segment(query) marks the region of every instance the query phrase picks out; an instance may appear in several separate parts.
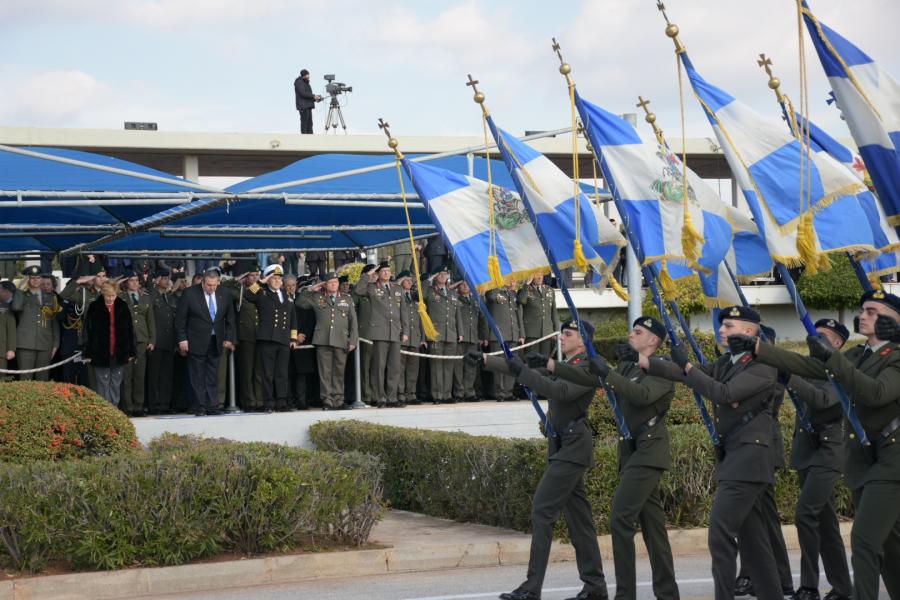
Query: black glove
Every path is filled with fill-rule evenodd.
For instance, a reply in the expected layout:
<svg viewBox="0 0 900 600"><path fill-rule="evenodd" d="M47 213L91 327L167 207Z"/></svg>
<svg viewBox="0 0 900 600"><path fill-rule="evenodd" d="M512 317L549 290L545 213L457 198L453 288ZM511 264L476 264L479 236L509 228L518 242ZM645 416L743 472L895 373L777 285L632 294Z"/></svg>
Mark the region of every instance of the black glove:
<svg viewBox="0 0 900 600"><path fill-rule="evenodd" d="M464 360L470 364L474 365L483 364L483 353L479 351L475 350L469 350L465 355Z"/></svg>
<svg viewBox="0 0 900 600"><path fill-rule="evenodd" d="M689 362L689 358L684 344L680 344L671 346L671 358L673 362L681 368L684 369Z"/></svg>
<svg viewBox="0 0 900 600"><path fill-rule="evenodd" d="M754 336L749 336L742 334L735 334L727 337L728 348L732 355L737 355L744 352L749 352L755 356L756 343L758 338Z"/></svg>
<svg viewBox="0 0 900 600"><path fill-rule="evenodd" d="M824 363L831 357L835 350L830 343L819 335L809 335L806 339L810 356Z"/></svg>
<svg viewBox="0 0 900 600"><path fill-rule="evenodd" d="M639 358L638 352L632 347L630 343L624 342L619 342L616 347L618 362L638 362Z"/></svg>
<svg viewBox="0 0 900 600"><path fill-rule="evenodd" d="M875 325L875 331L876 337L880 340L893 342L895 343L900 342L900 324L893 318L883 315L879 315L876 320Z"/></svg>
<svg viewBox="0 0 900 600"><path fill-rule="evenodd" d="M515 356L506 359L506 363L509 370L512 375L517 377L525 367L525 365L522 360Z"/></svg>
<svg viewBox="0 0 900 600"><path fill-rule="evenodd" d="M549 358L545 355L538 352L531 352L525 355L525 361L528 367L533 369L546 368L548 363Z"/></svg>
<svg viewBox="0 0 900 600"><path fill-rule="evenodd" d="M601 355L596 355L588 358L589 366L589 372L601 378L605 378L610 372L611 368L607 361Z"/></svg>

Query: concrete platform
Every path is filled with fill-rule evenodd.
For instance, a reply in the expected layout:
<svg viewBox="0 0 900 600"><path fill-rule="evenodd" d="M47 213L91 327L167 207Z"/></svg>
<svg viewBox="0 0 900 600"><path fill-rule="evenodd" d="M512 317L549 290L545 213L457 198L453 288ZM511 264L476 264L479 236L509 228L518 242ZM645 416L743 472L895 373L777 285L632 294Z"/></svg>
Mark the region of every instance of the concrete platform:
<svg viewBox="0 0 900 600"><path fill-rule="evenodd" d="M238 441L256 441L278 443L308 448L312 447L308 432L310 425L323 420L356 419L384 425L419 428L440 431L460 431L475 435L490 435L511 438L540 438L537 415L529 401L502 402L484 401L475 403L421 405L383 409L369 408L344 411L322 411L318 409L285 413L243 413L201 417L187 415L132 418L141 442L145 444L164 433L195 434L207 437L222 437ZM546 401L541 404L546 411Z"/></svg>

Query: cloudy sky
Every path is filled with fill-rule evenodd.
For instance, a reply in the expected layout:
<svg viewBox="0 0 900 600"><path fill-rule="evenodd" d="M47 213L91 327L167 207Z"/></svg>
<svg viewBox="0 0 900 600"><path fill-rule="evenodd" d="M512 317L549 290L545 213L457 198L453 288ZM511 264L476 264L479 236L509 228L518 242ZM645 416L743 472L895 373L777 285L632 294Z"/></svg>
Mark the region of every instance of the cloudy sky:
<svg viewBox="0 0 900 600"><path fill-rule="evenodd" d="M396 135L480 134L479 114L464 83L468 72L480 80L495 119L513 133L568 125L567 95L549 39L557 37L584 96L612 111L633 112L638 94L650 98L664 128L671 136L679 132L678 83L674 55L654 0L446 1L378 0L0 0L0 125L120 129L125 120L156 121L162 130L286 132L299 129L291 84L302 67L312 71L314 88L321 90L325 72L354 87L344 110L351 133L374 133L379 116L391 122ZM671 19L681 27L682 37L698 70L709 80L763 112L776 116L778 111L756 59L761 51L771 56L788 93L798 98L799 65L795 0L665 0ZM894 36L900 19L898 0L810 0L819 18L856 43L900 79L900 56ZM839 136L848 135L834 109L824 105L828 87L811 47L807 46L812 117ZM710 136L710 130L692 97L686 96L688 136ZM321 131L326 111L320 106L315 113L315 128Z"/></svg>

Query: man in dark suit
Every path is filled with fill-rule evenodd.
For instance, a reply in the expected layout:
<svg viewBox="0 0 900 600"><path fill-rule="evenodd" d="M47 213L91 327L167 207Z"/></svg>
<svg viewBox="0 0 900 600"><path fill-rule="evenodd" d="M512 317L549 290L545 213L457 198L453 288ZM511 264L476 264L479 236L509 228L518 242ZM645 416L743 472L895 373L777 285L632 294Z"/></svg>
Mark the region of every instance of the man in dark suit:
<svg viewBox="0 0 900 600"><path fill-rule="evenodd" d="M234 308L230 295L219 289L220 277L216 269L205 273L200 283L185 290L178 304L175 326L179 352L188 357L189 380L195 396L195 415L219 414L218 401L218 361L223 348L233 350L236 333Z"/></svg>
<svg viewBox="0 0 900 600"><path fill-rule="evenodd" d="M312 113L315 103L322 100L321 96L313 93L309 82L310 78L310 72L306 69L302 69L299 77L295 79L294 85L295 95L295 105L300 114L301 122L301 134L312 134Z"/></svg>

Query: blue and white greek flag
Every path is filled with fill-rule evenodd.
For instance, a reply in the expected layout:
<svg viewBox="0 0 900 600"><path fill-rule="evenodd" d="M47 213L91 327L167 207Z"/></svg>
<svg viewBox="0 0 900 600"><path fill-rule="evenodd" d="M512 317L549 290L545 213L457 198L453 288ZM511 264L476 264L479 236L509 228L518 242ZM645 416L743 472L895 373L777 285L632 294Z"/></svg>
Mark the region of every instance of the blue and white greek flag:
<svg viewBox="0 0 900 600"><path fill-rule="evenodd" d="M767 119L722 90L705 81L694 68L687 54L682 52L681 57L695 92L711 124L728 163L738 182L758 228L765 240L773 260L790 266L803 263L796 243L801 214L807 211L813 216L815 252L876 252L869 228L846 227L847 223L865 222L866 218L856 198L861 189L859 181L848 183L842 167L820 153L812 153L801 178L801 145L793 135L773 119ZM801 181L810 183L801 192Z"/></svg>
<svg viewBox="0 0 900 600"><path fill-rule="evenodd" d="M548 257L560 269L576 265L574 246L576 236L575 201L573 180L542 154L496 126L492 118L488 116L488 123L502 156L525 203ZM578 218L581 244L585 259L594 269L593 287L600 287L618 261L619 251L626 243L621 234L579 188L579 211Z"/></svg>
<svg viewBox="0 0 900 600"><path fill-rule="evenodd" d="M720 200L718 194L703 180L688 168L688 208L694 226L704 240L695 261L685 254L682 239L682 227L684 223L683 170L681 161L668 147L657 143L645 143L631 124L620 117L576 95L576 105L589 139L597 154L602 172L612 192L640 261L644 265L667 263L667 270L674 281L700 274L704 291L712 305L733 306L735 294L720 295L718 281L722 261L730 252L734 261L733 238L739 232L744 232L761 240L750 217ZM759 274L770 272L772 264L764 243L746 247L758 255L754 258L747 257Z"/></svg>
<svg viewBox="0 0 900 600"><path fill-rule="evenodd" d="M425 204L431 218L451 248L457 264L481 293L494 287L488 268L488 257L490 253L489 206L490 198L487 182L429 165L404 159L403 164L420 198ZM502 276L522 280L537 272L548 271L548 263L534 229L519 195L513 191L493 185L495 232L494 248L498 257Z"/></svg>
<svg viewBox="0 0 900 600"><path fill-rule="evenodd" d="M841 111L867 168L891 225L900 226L900 84L859 48L819 21L810 11L807 3L803 2L803 15L810 36L832 88L837 106Z"/></svg>

